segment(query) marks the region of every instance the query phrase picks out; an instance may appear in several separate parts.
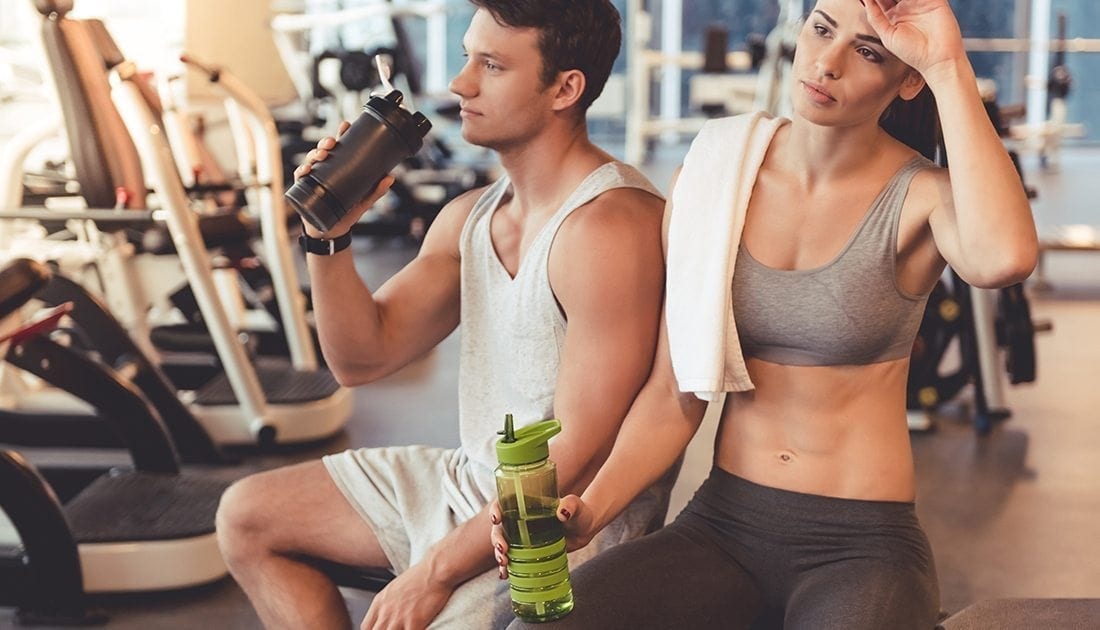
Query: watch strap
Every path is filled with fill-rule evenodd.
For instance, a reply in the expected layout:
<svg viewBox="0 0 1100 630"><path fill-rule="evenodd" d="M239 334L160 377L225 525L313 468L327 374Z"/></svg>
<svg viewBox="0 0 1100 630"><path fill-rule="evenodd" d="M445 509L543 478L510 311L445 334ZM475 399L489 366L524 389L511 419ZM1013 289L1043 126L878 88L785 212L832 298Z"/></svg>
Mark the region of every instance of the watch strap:
<svg viewBox="0 0 1100 630"><path fill-rule="evenodd" d="M300 247L304 253L325 256L329 256L339 252L349 247L352 241L352 236L350 231L340 236L331 239L325 238L314 238L309 236L303 231L298 238Z"/></svg>

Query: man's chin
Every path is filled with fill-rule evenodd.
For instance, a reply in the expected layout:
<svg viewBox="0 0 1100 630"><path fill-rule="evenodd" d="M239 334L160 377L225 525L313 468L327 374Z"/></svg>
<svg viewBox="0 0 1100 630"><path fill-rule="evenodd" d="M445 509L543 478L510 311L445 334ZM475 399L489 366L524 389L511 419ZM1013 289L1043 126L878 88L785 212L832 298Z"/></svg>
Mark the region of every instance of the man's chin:
<svg viewBox="0 0 1100 630"><path fill-rule="evenodd" d="M471 145L487 149L494 150L496 149L498 144L491 139L481 134L474 133L464 127L461 135L464 141Z"/></svg>

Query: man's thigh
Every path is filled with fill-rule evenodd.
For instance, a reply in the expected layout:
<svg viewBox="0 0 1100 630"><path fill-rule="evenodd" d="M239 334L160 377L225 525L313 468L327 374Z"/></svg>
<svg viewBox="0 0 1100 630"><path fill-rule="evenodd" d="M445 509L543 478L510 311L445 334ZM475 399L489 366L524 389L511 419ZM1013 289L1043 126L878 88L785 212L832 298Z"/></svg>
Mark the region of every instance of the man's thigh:
<svg viewBox="0 0 1100 630"><path fill-rule="evenodd" d="M334 483L324 464L319 460L289 466L256 474L241 481L230 491L230 501L240 502L231 509L238 514L246 513L250 530L257 531L271 551L291 555L298 554L358 566L386 567L390 564L373 531Z"/></svg>
<svg viewBox="0 0 1100 630"><path fill-rule="evenodd" d="M514 619L508 589L508 583L499 579L496 568L494 568L464 583L457 588L444 608L428 628L432 630L501 629ZM489 540L486 536L486 548Z"/></svg>
<svg viewBox="0 0 1100 630"><path fill-rule="evenodd" d="M453 530L461 521L451 507L451 497L444 488L444 477L450 478L458 473L452 469L455 457L455 450L419 446L406 446L350 450L323 458L323 462L333 483L346 502L373 534L389 566L398 574L420 561L433 545Z"/></svg>

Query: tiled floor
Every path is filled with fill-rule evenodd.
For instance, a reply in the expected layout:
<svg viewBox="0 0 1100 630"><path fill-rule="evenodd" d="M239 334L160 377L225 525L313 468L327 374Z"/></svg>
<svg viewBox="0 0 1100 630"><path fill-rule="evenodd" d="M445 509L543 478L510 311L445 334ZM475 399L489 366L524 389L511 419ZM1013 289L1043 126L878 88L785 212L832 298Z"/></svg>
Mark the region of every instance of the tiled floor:
<svg viewBox="0 0 1100 630"><path fill-rule="evenodd" d="M1014 416L987 436L978 437L965 419L966 401L941 415L933 432L913 436L919 484L918 511L935 549L945 610L954 611L978 600L1001 597L1100 597L1100 378L1100 254L1062 253L1050 255L1046 271L1054 287L1033 297L1034 318L1050 320L1055 329L1038 339L1039 379L1035 384L1008 389L1007 397ZM456 409L457 337L452 336L427 356L396 375L357 391L355 416L345 432L319 447L248 457L244 465L220 473L231 477L353 446L419 443L447 446L457 444ZM111 616L107 629L259 628L258 621L240 590L229 579L194 591L153 596L111 598L101 601ZM1035 206L1038 223L1100 223L1094 183L1100 160L1100 152L1093 150L1067 150L1060 174L1033 175L1041 195ZM356 242L357 260L364 275L374 287L411 257L415 251L401 242ZM714 423L708 421L690 447L673 502L674 515L708 471ZM649 173L661 186L666 185L671 167L664 159ZM357 616L365 610L370 597L354 594L348 601ZM12 625L12 610L0 608L0 628Z"/></svg>

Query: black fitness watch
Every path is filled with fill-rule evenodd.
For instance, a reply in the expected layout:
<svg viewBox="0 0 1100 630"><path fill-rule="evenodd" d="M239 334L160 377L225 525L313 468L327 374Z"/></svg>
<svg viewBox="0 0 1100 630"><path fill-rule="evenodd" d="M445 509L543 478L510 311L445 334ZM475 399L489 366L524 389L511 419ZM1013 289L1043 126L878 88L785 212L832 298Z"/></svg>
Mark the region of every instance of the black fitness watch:
<svg viewBox="0 0 1100 630"><path fill-rule="evenodd" d="M321 238L314 238L307 235L303 229L298 238L299 244L303 252L309 254L328 256L332 255L345 249L351 245L352 237L350 230L344 234L333 239Z"/></svg>

